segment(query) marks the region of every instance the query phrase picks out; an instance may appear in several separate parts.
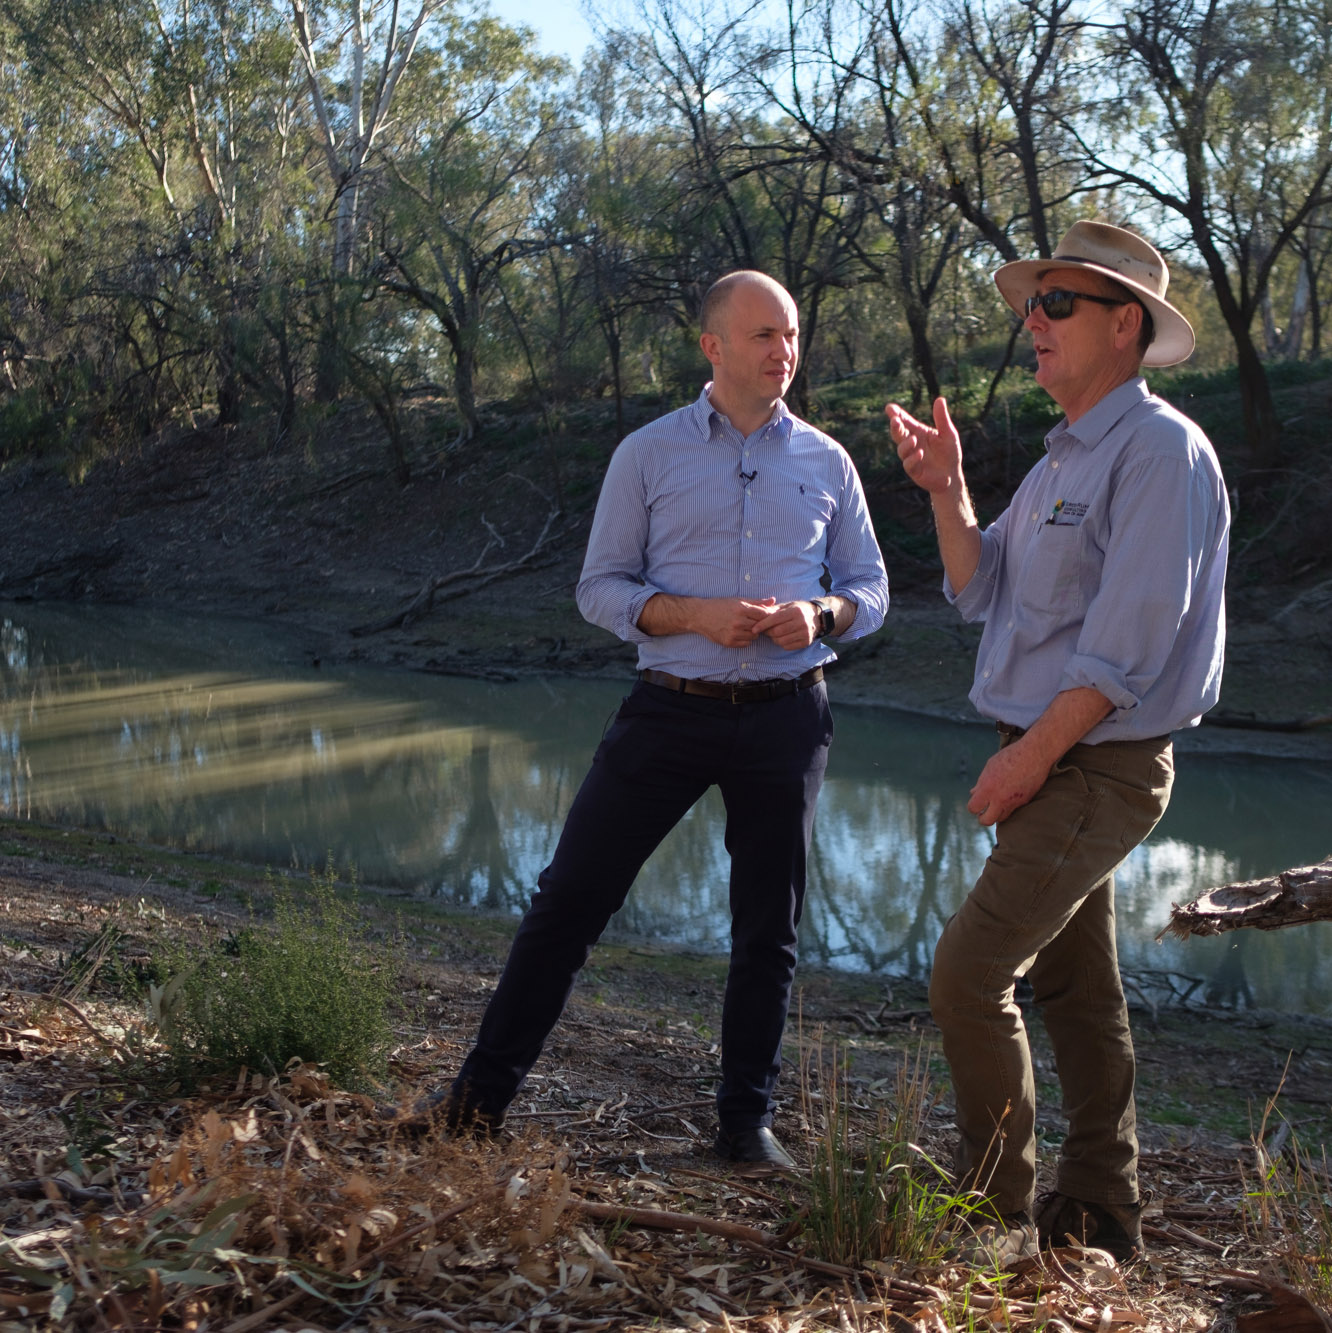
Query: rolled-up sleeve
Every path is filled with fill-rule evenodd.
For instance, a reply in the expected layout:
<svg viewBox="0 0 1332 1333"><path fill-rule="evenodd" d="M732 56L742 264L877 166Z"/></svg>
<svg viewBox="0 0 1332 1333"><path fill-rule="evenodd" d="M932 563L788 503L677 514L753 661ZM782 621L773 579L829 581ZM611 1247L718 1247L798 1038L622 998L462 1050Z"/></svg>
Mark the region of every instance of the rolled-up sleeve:
<svg viewBox="0 0 1332 1333"><path fill-rule="evenodd" d="M1004 552L1004 538L1009 511L1005 511L980 534L981 544L979 562L971 578L960 592L955 589L945 572L943 586L944 596L968 622L983 620L987 617L995 595Z"/></svg>
<svg viewBox="0 0 1332 1333"><path fill-rule="evenodd" d="M844 597L857 603L857 612L852 626L838 637L844 640L854 640L874 632L882 625L888 608L889 590L887 575L860 480L848 457L846 479L837 512L830 526L827 553L832 595Z"/></svg>

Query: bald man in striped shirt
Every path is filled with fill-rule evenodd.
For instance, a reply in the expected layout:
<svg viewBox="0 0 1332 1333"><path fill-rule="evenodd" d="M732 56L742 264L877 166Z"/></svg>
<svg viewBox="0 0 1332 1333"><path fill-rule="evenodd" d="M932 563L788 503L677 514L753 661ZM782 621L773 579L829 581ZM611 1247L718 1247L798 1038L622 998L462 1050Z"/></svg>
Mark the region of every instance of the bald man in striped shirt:
<svg viewBox="0 0 1332 1333"><path fill-rule="evenodd" d="M733 941L724 1003L716 1151L727 1159L789 1169L794 1164L771 1130L813 819L833 731L822 668L836 657L827 639L858 639L881 626L889 599L886 575L855 466L838 442L790 414L783 401L799 359L798 313L786 289L761 273L740 270L717 281L704 298L700 344L714 374L696 401L627 436L613 455L597 507L577 596L584 617L638 647L638 678L605 734L513 944L473 1048L453 1084L427 1098L428 1113L451 1132L487 1133L496 1129L563 1010L576 976L649 855L711 785L718 786L725 805Z"/></svg>

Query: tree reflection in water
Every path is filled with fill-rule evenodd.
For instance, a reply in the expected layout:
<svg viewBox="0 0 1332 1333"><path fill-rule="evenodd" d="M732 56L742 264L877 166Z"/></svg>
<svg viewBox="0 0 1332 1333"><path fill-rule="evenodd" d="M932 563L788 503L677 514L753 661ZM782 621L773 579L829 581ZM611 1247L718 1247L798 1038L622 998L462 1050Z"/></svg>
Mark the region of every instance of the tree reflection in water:
<svg viewBox="0 0 1332 1333"><path fill-rule="evenodd" d="M276 867L354 866L366 884L395 886L494 913L524 910L624 682L551 680L502 685L388 672L300 670L252 628L165 621L109 609L25 607L0 610L0 815L111 829L128 837L221 853ZM940 930L974 881L993 841L965 809L969 788L995 743L993 731L866 708L837 707L837 736L816 823L800 949L806 964L924 977ZM1116 874L1120 957L1127 972L1170 972L1209 979L1211 1003L1281 1006L1327 1012L1332 1003L1332 953L1323 948L1327 924L1252 938L1155 943L1171 906L1214 884L1272 873L1328 854L1326 812L1332 802L1332 767L1324 763L1184 756L1170 809L1159 828ZM722 952L730 945L723 809L714 791L696 806L649 860L612 930L667 946Z"/></svg>
<svg viewBox="0 0 1332 1333"><path fill-rule="evenodd" d="M440 883L452 886L455 898L474 903L488 910L512 909L522 897L523 887L510 864L491 788L491 745L487 734L478 733L473 739L469 764L470 794L465 818L453 847L445 853L439 872ZM478 880L484 884L484 890L478 899L474 887Z"/></svg>

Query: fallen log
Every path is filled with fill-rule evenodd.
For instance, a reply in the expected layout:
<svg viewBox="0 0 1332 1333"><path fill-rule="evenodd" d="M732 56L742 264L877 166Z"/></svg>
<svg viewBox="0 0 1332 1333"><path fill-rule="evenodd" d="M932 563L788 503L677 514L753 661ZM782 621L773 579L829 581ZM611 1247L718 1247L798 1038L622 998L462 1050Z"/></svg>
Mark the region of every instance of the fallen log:
<svg viewBox="0 0 1332 1333"><path fill-rule="evenodd" d="M1172 904L1170 920L1157 937L1158 942L1168 934L1181 938L1213 935L1241 928L1271 930L1323 920L1332 920L1332 856L1317 864L1285 871L1273 877L1229 884L1209 890L1191 902L1182 905Z"/></svg>
<svg viewBox="0 0 1332 1333"><path fill-rule="evenodd" d="M416 619L432 610L436 602L463 596L500 579L533 567L546 545L553 525L560 516L559 509L553 509L547 514L543 527L528 551L512 560L488 566L484 562L498 540L495 536L486 543L471 567L430 578L407 605L383 620L350 628L350 634L355 638L409 625Z"/></svg>

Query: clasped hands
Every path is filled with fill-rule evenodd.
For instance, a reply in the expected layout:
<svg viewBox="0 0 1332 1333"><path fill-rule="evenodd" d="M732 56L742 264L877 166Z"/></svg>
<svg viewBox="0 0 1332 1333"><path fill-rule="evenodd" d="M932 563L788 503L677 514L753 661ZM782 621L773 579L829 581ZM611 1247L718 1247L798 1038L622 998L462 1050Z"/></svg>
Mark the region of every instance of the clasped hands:
<svg viewBox="0 0 1332 1333"><path fill-rule="evenodd" d="M709 599L701 628L706 637L724 647L743 648L761 635L766 635L785 651L798 651L814 643L817 627L817 613L811 602L799 600L779 603L772 596L755 601L744 599Z"/></svg>

